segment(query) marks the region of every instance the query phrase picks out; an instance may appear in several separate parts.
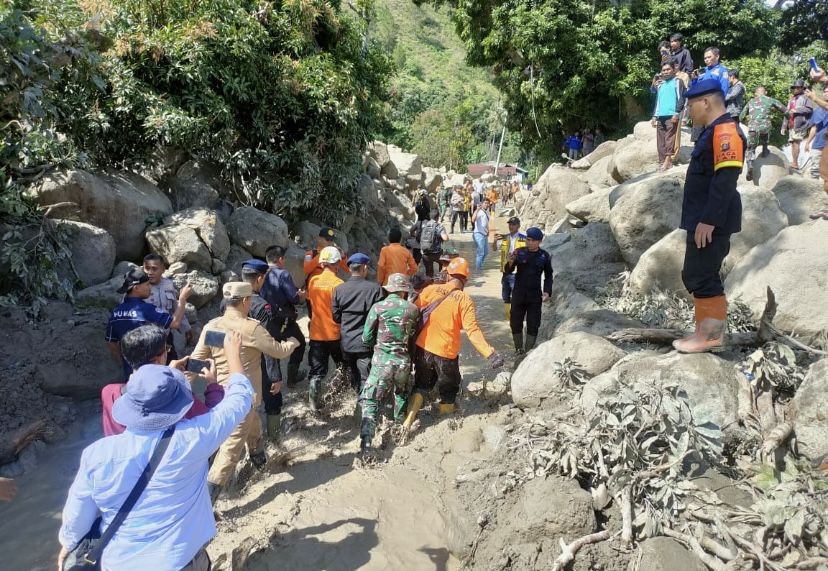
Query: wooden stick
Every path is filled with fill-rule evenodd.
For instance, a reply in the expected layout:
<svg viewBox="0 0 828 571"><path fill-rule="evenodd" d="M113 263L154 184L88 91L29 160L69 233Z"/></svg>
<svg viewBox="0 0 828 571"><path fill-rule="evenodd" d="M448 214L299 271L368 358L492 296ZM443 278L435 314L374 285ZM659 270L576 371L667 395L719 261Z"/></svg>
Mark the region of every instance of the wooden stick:
<svg viewBox="0 0 828 571"><path fill-rule="evenodd" d="M704 550L699 542L696 538L689 535L680 533L668 528L663 528L662 533L667 536L682 542L689 546L705 565L714 571L725 571L725 564L717 558L711 555ZM732 560L735 556L731 554L722 546L715 544L727 553Z"/></svg>
<svg viewBox="0 0 828 571"><path fill-rule="evenodd" d="M629 546L632 542L633 538L632 521L632 514L633 510L632 503L631 490L629 486L622 489L620 505L622 513L622 530L621 539L624 546Z"/></svg>
<svg viewBox="0 0 828 571"><path fill-rule="evenodd" d="M570 562L574 561L576 553L585 545L598 543L610 538L610 533L607 529L596 533L584 536L567 545L562 538L559 540L562 552L560 556L554 562L552 571L562 571Z"/></svg>
<svg viewBox="0 0 828 571"><path fill-rule="evenodd" d="M725 561L735 560L736 556L730 549L707 537L702 537L699 541L700 546L706 551ZM666 527L661 530L665 536L685 542L689 544L689 537L674 530Z"/></svg>

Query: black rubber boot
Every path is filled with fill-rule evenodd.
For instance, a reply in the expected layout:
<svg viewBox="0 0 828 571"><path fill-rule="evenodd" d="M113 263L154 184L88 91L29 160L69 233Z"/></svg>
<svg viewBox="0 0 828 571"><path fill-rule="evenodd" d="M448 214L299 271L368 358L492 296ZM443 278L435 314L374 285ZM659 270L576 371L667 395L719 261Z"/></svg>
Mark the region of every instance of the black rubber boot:
<svg viewBox="0 0 828 571"><path fill-rule="evenodd" d="M267 457L263 449L258 451L252 452L249 455L251 461L255 468L261 470L265 465L267 461Z"/></svg>
<svg viewBox="0 0 828 571"><path fill-rule="evenodd" d="M309 400L309 405L312 411L317 412L321 409L321 392L322 378L316 377L311 377L309 384L308 394Z"/></svg>
<svg viewBox="0 0 828 571"><path fill-rule="evenodd" d="M287 386L290 388L294 387L305 379L306 375L306 370L300 368L300 364L293 364L289 363L287 366Z"/></svg>
<svg viewBox="0 0 828 571"><path fill-rule="evenodd" d="M215 503L220 495L222 490L222 485L214 484L209 482L207 483L209 496L210 496L211 504L215 504Z"/></svg>
<svg viewBox="0 0 828 571"><path fill-rule="evenodd" d="M364 454L371 451L371 445L375 430L375 424L372 419L363 417L360 432L360 451Z"/></svg>
<svg viewBox="0 0 828 571"><path fill-rule="evenodd" d="M533 349L536 343L536 337L538 336L532 335L527 335L526 337L525 346L525 350L527 353Z"/></svg>
<svg viewBox="0 0 828 571"><path fill-rule="evenodd" d="M517 354L524 354L524 343L523 336L522 332L520 333L513 333L512 336L515 348Z"/></svg>

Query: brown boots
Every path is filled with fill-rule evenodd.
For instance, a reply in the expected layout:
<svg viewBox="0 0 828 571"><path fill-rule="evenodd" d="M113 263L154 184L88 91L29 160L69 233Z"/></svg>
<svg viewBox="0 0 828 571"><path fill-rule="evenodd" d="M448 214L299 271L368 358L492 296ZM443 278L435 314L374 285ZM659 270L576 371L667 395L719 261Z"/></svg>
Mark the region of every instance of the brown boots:
<svg viewBox="0 0 828 571"><path fill-rule="evenodd" d="M725 295L709 298L694 298L695 312L695 332L691 335L673 342L673 348L682 353L693 353L714 352L722 349L727 319L727 301Z"/></svg>

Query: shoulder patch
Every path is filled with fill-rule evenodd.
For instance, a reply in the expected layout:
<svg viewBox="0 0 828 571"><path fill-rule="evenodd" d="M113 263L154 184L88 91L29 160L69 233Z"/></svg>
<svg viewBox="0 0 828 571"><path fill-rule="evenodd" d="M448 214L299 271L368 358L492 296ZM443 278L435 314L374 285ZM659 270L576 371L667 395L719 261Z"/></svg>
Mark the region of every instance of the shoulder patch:
<svg viewBox="0 0 828 571"><path fill-rule="evenodd" d="M744 154L744 143L739 133L736 123L732 122L715 124L713 131L713 142L714 170L716 171L722 168L731 167L741 168L743 166Z"/></svg>

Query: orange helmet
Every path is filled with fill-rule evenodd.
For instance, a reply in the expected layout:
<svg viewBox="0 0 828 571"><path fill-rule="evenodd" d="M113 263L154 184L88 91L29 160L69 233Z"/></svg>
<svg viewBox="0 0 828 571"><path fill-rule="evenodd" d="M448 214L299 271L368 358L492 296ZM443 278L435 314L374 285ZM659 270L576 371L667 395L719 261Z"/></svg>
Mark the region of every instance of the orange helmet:
<svg viewBox="0 0 828 571"><path fill-rule="evenodd" d="M469 265L466 259L462 257L453 258L447 267L447 273L450 275L460 275L464 277L464 278L468 278L470 274Z"/></svg>

